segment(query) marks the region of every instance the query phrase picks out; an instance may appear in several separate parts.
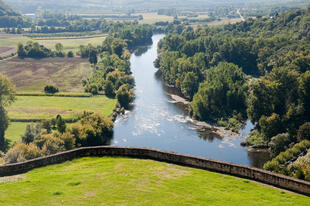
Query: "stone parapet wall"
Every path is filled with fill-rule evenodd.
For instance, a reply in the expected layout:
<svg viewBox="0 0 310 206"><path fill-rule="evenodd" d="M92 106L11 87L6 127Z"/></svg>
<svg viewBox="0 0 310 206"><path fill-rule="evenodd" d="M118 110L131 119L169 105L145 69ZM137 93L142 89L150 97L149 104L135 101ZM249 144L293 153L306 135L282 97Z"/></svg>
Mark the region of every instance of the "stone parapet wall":
<svg viewBox="0 0 310 206"><path fill-rule="evenodd" d="M231 163L214 160L192 156L179 154L152 149L142 148L121 147L107 146L99 146L95 147L88 147L80 148L52 155L31 160L25 162L5 165L0 166L0 176L8 176L23 173L36 168L63 162L77 158L91 156L111 156L130 157L144 159L149 159L186 166L208 170L248 179L274 186L309 196L310 196L310 182L308 182L260 169Z"/></svg>

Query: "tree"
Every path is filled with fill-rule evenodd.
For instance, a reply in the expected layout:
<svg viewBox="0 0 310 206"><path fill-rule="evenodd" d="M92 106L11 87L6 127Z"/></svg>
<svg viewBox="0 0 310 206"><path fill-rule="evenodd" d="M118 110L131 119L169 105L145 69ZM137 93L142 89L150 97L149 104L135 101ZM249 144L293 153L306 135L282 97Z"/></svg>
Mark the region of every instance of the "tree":
<svg viewBox="0 0 310 206"><path fill-rule="evenodd" d="M25 132L21 137L23 142L27 144L31 143L32 142L36 139L39 139L41 134L41 125L39 124L33 125L35 124L29 124L26 126L26 130Z"/></svg>
<svg viewBox="0 0 310 206"><path fill-rule="evenodd" d="M63 45L60 43L56 43L55 46L56 51L58 52L62 52L63 50Z"/></svg>
<svg viewBox="0 0 310 206"><path fill-rule="evenodd" d="M67 53L67 57L70 58L74 57L74 55L72 51L70 51Z"/></svg>
<svg viewBox="0 0 310 206"><path fill-rule="evenodd" d="M196 74L192 72L188 72L185 77L182 83L181 84L181 89L182 93L191 99L196 92L197 92L199 83L198 82L198 78Z"/></svg>
<svg viewBox="0 0 310 206"><path fill-rule="evenodd" d="M56 87L52 85L47 85L47 87L46 85L44 89L45 93L54 94L60 91L59 90L57 87Z"/></svg>
<svg viewBox="0 0 310 206"><path fill-rule="evenodd" d="M93 49L92 49L89 54L89 61L91 64L95 64L96 65L98 61L97 54L97 52Z"/></svg>
<svg viewBox="0 0 310 206"><path fill-rule="evenodd" d="M114 38L111 46L112 52L112 53L116 54L120 57L121 57L126 46L126 42L125 44L124 40L116 38L115 39Z"/></svg>
<svg viewBox="0 0 310 206"><path fill-rule="evenodd" d="M27 55L26 54L24 47L22 43L18 43L18 46L17 51L18 57L23 58Z"/></svg>
<svg viewBox="0 0 310 206"><path fill-rule="evenodd" d="M63 45L60 43L56 43L55 47L56 51L56 56L60 57L64 57L63 49Z"/></svg>
<svg viewBox="0 0 310 206"><path fill-rule="evenodd" d="M57 130L61 133L64 133L66 130L66 124L64 120L62 119L61 115L57 115L56 120L56 126Z"/></svg>
<svg viewBox="0 0 310 206"><path fill-rule="evenodd" d="M206 81L200 84L200 87L198 91L194 96L193 100L190 106L192 110L194 117L200 120L213 120L219 118L228 118L232 117L234 112L237 112L242 114L245 113L245 108L246 86L245 88L246 79L245 75L239 67L231 63L220 62L218 66L214 67L207 71L206 76Z"/></svg>
<svg viewBox="0 0 310 206"><path fill-rule="evenodd" d="M120 87L116 93L116 96L121 106L127 109L129 105L130 102L133 101L134 97L134 94L132 89L130 89L130 86L126 84Z"/></svg>
<svg viewBox="0 0 310 206"><path fill-rule="evenodd" d="M104 84L104 89L105 95L109 96L111 97L115 95L114 91L114 87L113 82L112 82L109 80L107 80Z"/></svg>
<svg viewBox="0 0 310 206"><path fill-rule="evenodd" d="M14 89L15 87L8 78L0 73L0 147L3 147L4 145L5 139L5 132L8 127L9 120L8 119L7 113L5 109L5 107L11 104L15 99L14 95L15 93Z"/></svg>

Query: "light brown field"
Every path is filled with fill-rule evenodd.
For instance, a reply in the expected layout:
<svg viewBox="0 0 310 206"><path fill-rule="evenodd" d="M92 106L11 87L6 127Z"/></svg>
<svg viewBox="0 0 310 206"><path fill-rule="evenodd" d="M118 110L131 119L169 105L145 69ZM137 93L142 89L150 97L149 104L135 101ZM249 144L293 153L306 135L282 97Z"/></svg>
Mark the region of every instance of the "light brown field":
<svg viewBox="0 0 310 206"><path fill-rule="evenodd" d="M0 72L10 78L16 86L17 90L22 91L43 91L44 85L51 84L57 86L60 90L60 92L83 92L84 90L82 85L81 80L91 74L92 69L87 59L83 59L78 57L72 58L55 58L33 59L28 58L22 59L15 57L11 59L5 60L0 62Z"/></svg>
<svg viewBox="0 0 310 206"><path fill-rule="evenodd" d="M137 16L141 15L143 16L143 20L139 21L140 23L149 24L153 24L157 22L166 21L171 22L173 21L173 17L171 16L159 15L156 13L136 13L132 15Z"/></svg>

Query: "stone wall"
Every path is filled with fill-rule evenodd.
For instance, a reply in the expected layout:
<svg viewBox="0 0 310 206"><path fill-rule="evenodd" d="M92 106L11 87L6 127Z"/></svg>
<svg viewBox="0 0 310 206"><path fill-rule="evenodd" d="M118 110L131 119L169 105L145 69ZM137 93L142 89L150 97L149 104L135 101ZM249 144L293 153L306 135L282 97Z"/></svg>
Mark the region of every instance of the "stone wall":
<svg viewBox="0 0 310 206"><path fill-rule="evenodd" d="M53 164L59 163L81 157L90 156L117 156L138 158L145 159L149 159L186 166L218 172L248 179L282 188L306 195L310 197L310 182L300 180L286 176L255 168L231 163L197 157L151 149L141 148L118 147L108 146L99 146L97 147L92 147L80 148L68 151L45 157L35 159L20 163L11 164L0 166L0 176L5 176L23 173L35 168Z"/></svg>

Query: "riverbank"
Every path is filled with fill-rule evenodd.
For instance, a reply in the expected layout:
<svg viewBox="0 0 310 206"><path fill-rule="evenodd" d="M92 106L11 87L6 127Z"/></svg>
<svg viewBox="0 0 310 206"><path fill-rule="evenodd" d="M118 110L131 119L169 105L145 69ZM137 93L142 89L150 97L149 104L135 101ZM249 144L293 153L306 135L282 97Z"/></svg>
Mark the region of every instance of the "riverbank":
<svg viewBox="0 0 310 206"><path fill-rule="evenodd" d="M240 137L242 136L241 131L241 129L239 129L239 132L235 132L230 129L228 129L225 127L218 126L212 125L206 122L196 120L191 118L191 122L195 125L197 126L197 130L201 132L210 131L217 134L218 136L223 137L228 135L229 136ZM178 95L174 94L169 94L169 95L173 101L172 103L181 103L186 106L188 107L190 103L188 100ZM244 127L244 122L243 125ZM170 88L172 88L171 86Z"/></svg>

